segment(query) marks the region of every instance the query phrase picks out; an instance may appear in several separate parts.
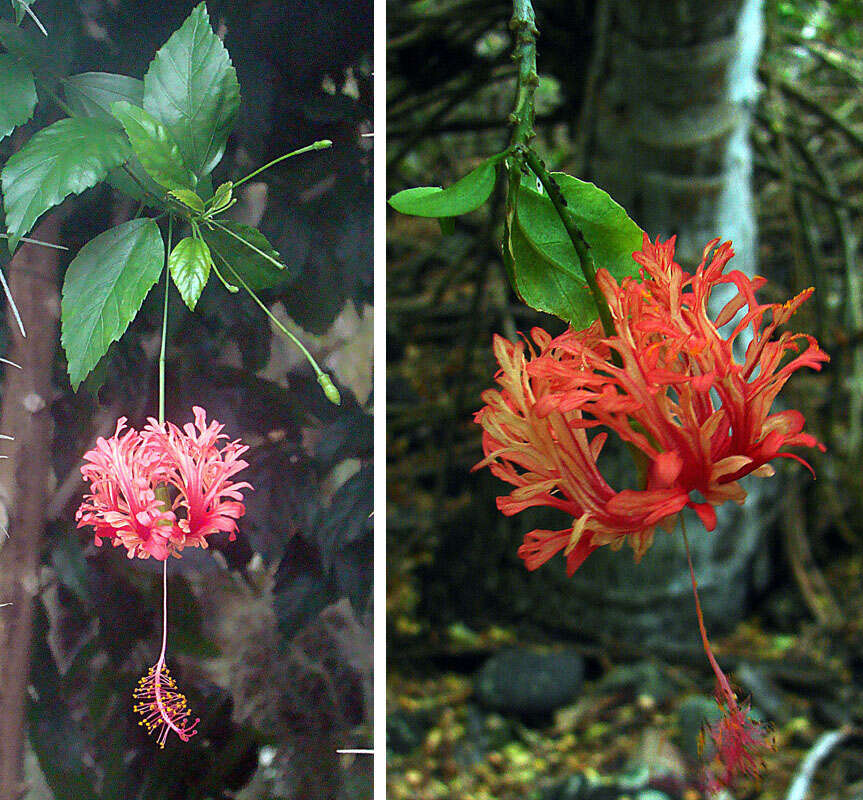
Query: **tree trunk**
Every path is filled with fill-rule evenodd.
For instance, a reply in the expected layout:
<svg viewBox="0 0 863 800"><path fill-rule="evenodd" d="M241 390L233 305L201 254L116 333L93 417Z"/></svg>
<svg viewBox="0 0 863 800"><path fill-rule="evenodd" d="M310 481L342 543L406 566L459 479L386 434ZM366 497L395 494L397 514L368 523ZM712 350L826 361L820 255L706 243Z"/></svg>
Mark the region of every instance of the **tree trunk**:
<svg viewBox="0 0 863 800"><path fill-rule="evenodd" d="M33 601L39 589L39 559L51 462L52 421L50 407L53 390L51 380L58 336L59 300L57 285L60 251L23 243L9 266L9 283L28 336L23 339L10 313L6 322L12 338L9 357L22 368L6 367L0 424L0 432L15 436L14 442L3 442L8 459L0 460L0 499L6 512L8 535L0 549L0 602L12 604L0 609L0 747L0 800L19 800L25 789L21 777ZM35 238L57 242L61 216L56 212L48 215L34 234Z"/></svg>
<svg viewBox="0 0 863 800"><path fill-rule="evenodd" d="M760 0L718 0L709 4L694 0L641 0L637 3L625 0L614 4L615 21L610 32L608 73L598 98L594 156L591 160L591 175L618 200L651 235L677 233L680 263L698 263L704 244L716 236L734 239L740 262L754 263L754 222L746 200L750 196L747 135L750 124L745 101L753 95L755 60L760 50ZM725 213L722 205L732 199L735 203L735 214Z"/></svg>
<svg viewBox="0 0 863 800"><path fill-rule="evenodd" d="M676 259L692 272L707 242L716 237L733 240L736 254L733 266L754 275L756 262L756 225L752 206L749 102L755 101L755 74L762 41L761 0L722 0L710 4L695 0L615 0L609 33L607 74L598 95L594 155L589 161L590 177L619 201L650 236L677 234ZM619 554L595 553L572 580L571 597L558 601L592 608L584 627L616 636L657 643L696 634L690 588L681 536L658 533L653 547L638 566ZM690 523L690 538L706 616L713 632L733 624L747 611L753 589L765 584L767 567L762 535L775 519L777 482L746 481L749 497L743 509L728 502L718 509L719 528L710 535L694 518ZM724 304L718 289L710 302Z"/></svg>

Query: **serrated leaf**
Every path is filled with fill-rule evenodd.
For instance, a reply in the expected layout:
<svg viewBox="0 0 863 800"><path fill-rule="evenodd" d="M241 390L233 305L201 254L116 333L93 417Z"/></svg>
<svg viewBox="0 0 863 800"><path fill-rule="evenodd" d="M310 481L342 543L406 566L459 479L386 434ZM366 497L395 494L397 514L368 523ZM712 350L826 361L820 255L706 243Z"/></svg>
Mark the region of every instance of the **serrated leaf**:
<svg viewBox="0 0 863 800"><path fill-rule="evenodd" d="M77 389L81 382L105 354L110 344L120 338L136 315L149 291L158 279L164 264L164 245L158 225L153 219L134 219L108 230L84 245L68 267L63 287L61 313L62 343L67 356L69 374L73 389Z"/></svg>
<svg viewBox="0 0 863 800"><path fill-rule="evenodd" d="M169 196L177 200L188 208L200 214L204 213L204 202L195 192L187 189L178 189L168 191Z"/></svg>
<svg viewBox="0 0 863 800"><path fill-rule="evenodd" d="M458 216L477 209L487 201L494 188L496 177L496 165L502 156L497 156L488 160L446 189L435 187L416 187L398 192L390 198L389 205L398 212L415 216L445 218Z"/></svg>
<svg viewBox="0 0 863 800"><path fill-rule="evenodd" d="M516 289L529 306L557 315L577 328L585 327L597 317L596 307L584 280L580 261L561 220L548 197L522 185L519 192L512 241ZM592 184L562 173L555 173L554 177L560 187L568 206L589 246L597 269L606 267L618 280L638 274L638 267L631 254L641 248L643 232L607 193Z"/></svg>
<svg viewBox="0 0 863 800"><path fill-rule="evenodd" d="M211 27L205 4L200 2L182 25L156 54L145 75L144 108L167 127L177 141L187 165L199 176L210 173L222 158L229 133L234 125L239 107L240 95L236 73L226 49Z"/></svg>
<svg viewBox="0 0 863 800"><path fill-rule="evenodd" d="M64 80L66 99L74 116L97 118L121 131L123 125L111 114L110 104L125 99L135 106L141 107L143 94L143 81L126 76L109 73L90 72L72 76ZM163 188L151 178L135 155L131 154L124 169L118 168L111 171L107 180L113 187L139 201L146 199L145 191L157 197L161 195Z"/></svg>
<svg viewBox="0 0 863 800"><path fill-rule="evenodd" d="M254 291L266 289L285 284L296 276L285 269L280 256L260 231L250 226L231 221L220 221L219 224L226 228L227 232L218 228L208 229L206 225L202 227L202 234L209 246L217 265L221 269L223 259L244 282ZM283 265L281 270L274 265L273 261ZM232 277L230 273L223 276L230 281Z"/></svg>
<svg viewBox="0 0 863 800"><path fill-rule="evenodd" d="M208 246L204 241L190 237L186 237L176 244L169 256L168 265L173 279L184 301L190 310L194 311L197 302L209 278L212 259Z"/></svg>
<svg viewBox="0 0 863 800"><path fill-rule="evenodd" d="M233 181L228 181L219 185L213 196L212 205L212 212L217 213L223 210L230 204L232 197L233 185Z"/></svg>
<svg viewBox="0 0 863 800"><path fill-rule="evenodd" d="M115 126L120 126L120 122L112 114L111 107L114 102L125 101L139 108L143 106L143 81L129 76L102 72L88 72L67 77L63 82L67 104L75 116L98 118Z"/></svg>
<svg viewBox="0 0 863 800"><path fill-rule="evenodd" d="M43 213L61 202L70 194L77 194L94 186L130 155L129 145L121 132L108 128L96 120L77 118L67 118L50 125L36 134L16 153L8 159L2 171L2 184L10 252L14 251L21 237L27 234Z"/></svg>
<svg viewBox="0 0 863 800"><path fill-rule="evenodd" d="M178 145L164 125L145 111L132 105L126 101L119 101L111 105L112 114L120 121L131 143L132 149L146 171L158 184L170 190L183 188L194 189L197 182L195 175L186 167Z"/></svg>
<svg viewBox="0 0 863 800"><path fill-rule="evenodd" d="M37 102L37 97L33 75L29 68L8 54L1 54L0 59L0 141L17 127L31 118Z"/></svg>

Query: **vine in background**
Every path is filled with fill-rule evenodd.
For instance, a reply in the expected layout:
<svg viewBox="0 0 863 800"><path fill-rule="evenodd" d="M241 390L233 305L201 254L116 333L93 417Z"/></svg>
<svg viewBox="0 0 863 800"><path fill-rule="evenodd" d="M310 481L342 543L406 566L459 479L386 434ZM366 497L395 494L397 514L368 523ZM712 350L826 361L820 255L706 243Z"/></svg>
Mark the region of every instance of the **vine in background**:
<svg viewBox="0 0 863 800"><path fill-rule="evenodd" d="M674 260L674 240L652 242L605 191L567 174L550 172L534 147L534 97L539 81L536 65L537 28L531 0L514 0L511 24L517 77L510 143L449 188L419 187L398 192L388 202L398 212L440 219L443 232L451 228L451 218L480 208L491 196L501 164L507 175L507 196L502 249L503 264L514 291L528 306L559 316L570 328L555 339L538 327L519 345L495 336L499 388L486 391L475 421L483 427L484 460L477 463L516 488L497 502L502 514L513 515L533 506L551 506L572 515L572 527L559 531L535 530L527 533L518 553L532 571L562 551L571 576L594 550L606 544L617 548L628 540L639 560L652 543L658 524L671 532L680 518L702 643L715 678L721 718L704 732L712 739L720 769L705 768L706 789L731 786L740 775L758 778L771 745L768 726L751 718L749 701L740 701L713 655L706 632L682 512L688 506L710 532L718 525L714 507L730 500L743 503L747 494L737 482L746 475L770 477L774 457L794 457L786 447L824 447L803 429L805 421L797 410L770 414L772 403L792 373L802 367L818 369L829 359L814 338L803 334L772 336L813 292L808 290L784 304L757 305L755 292L765 281L723 271L733 253L730 243L709 242L695 275L684 272ZM639 473L640 489L616 491L604 480L597 461L610 433L629 447ZM738 292L714 318L707 311L711 291L724 283ZM735 362L733 341L745 331L753 338L744 363ZM725 338L718 332L742 311L746 312ZM601 428L588 440L588 430Z"/></svg>
<svg viewBox="0 0 863 800"><path fill-rule="evenodd" d="M534 94L539 81L536 65L536 40L538 33L530 0L516 0L509 28L513 31L517 81L513 111L510 117L512 132L508 148L490 157L450 188L418 187L396 193L388 202L399 213L439 218L445 231L451 218L474 211L490 198L501 165L506 173L507 187L502 255L508 279L517 295L532 308L554 314L577 328L584 328L600 315L607 334L613 332L610 315L595 280L595 263L600 263L618 279L637 273L630 254L640 247L643 232L608 194L593 184L563 173L550 172L531 142L534 138Z"/></svg>

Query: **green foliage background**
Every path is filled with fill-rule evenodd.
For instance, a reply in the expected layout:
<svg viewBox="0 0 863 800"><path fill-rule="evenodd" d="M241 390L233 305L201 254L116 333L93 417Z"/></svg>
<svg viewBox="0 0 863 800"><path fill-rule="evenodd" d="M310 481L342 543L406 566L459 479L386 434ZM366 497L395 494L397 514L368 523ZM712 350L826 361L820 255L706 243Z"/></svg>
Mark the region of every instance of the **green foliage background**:
<svg viewBox="0 0 863 800"><path fill-rule="evenodd" d="M370 763L339 760L335 747L368 746L371 668L371 185L369 141L361 138L371 120L371 3L207 3L214 38L200 4L139 1L83 4L44 0L32 5L50 36L43 37L28 18L17 29L11 4L0 12L0 161L11 250L42 213L61 202L65 246L64 335L56 366L54 468L60 495L44 498L51 511L32 651L28 778L59 799L369 797ZM165 220L133 219L142 188L118 167L125 161L143 188L161 197L171 188L178 215L200 212L191 190L208 202L215 188L284 153L326 137L334 147L284 162L237 192L221 229L208 229L174 258L170 291L166 418L184 424L196 403L250 445L247 508L237 542L216 540L212 549L169 564L170 663L201 724L201 735L159 751L131 714L131 689L159 649L159 578L152 562L128 561L118 550L94 547L90 534L73 526L82 486L75 478L82 454L124 414L135 427L156 413L158 340L162 307L161 290L151 291L164 265ZM273 336L267 318L245 293L228 294L202 254L212 249L227 281L246 280L315 353L341 390L342 407L328 404L306 362ZM200 55L191 94L182 92L190 77L172 71L187 45ZM64 98L73 116L64 120L48 90ZM37 106L28 68L40 86Z"/></svg>

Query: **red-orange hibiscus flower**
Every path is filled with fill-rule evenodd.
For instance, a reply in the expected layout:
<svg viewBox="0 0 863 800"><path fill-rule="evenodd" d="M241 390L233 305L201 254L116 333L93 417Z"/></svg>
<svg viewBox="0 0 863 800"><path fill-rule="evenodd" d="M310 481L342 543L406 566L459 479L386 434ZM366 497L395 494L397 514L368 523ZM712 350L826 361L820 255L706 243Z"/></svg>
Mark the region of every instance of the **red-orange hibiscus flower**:
<svg viewBox="0 0 863 800"><path fill-rule="evenodd" d="M486 391L476 420L483 428L484 458L474 469L488 466L494 474L517 488L497 502L507 516L540 504L558 508L574 518L571 528L529 531L518 553L533 570L562 549L571 575L598 546L620 547L627 540L639 559L651 544L657 524L671 528L683 507L692 507L709 531L716 527L715 507L730 499L741 504L747 494L737 481L745 475L772 476L771 459L780 457L800 458L786 451L790 446L824 447L803 430L804 416L793 410L771 413L773 402L792 373L805 365L817 369L829 359L811 336L786 332L773 336L813 291L806 290L785 304L758 304L754 294L766 281L723 269L733 254L730 243L721 244L707 260L720 240L710 241L694 276L674 262L674 240L653 243L645 236L642 250L633 256L641 266L642 282L627 277L620 285L607 270L599 269L597 279L614 321L615 336L605 335L598 321L584 331L569 330L555 339L537 327L531 333L536 347L495 337L494 351L501 368L496 377L500 388ZM643 472L643 488L616 490L604 478L596 462L610 433L630 445ZM737 291L714 318L707 309L711 290L727 284ZM735 343L746 348L741 361L735 358Z"/></svg>

